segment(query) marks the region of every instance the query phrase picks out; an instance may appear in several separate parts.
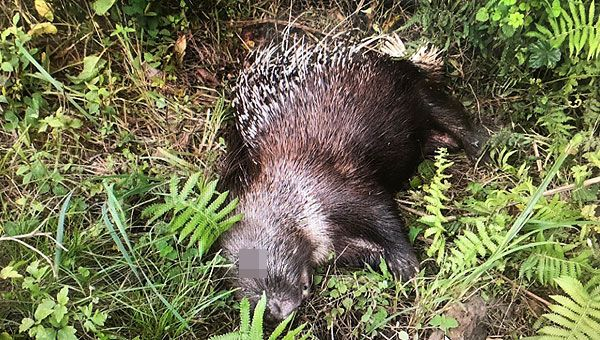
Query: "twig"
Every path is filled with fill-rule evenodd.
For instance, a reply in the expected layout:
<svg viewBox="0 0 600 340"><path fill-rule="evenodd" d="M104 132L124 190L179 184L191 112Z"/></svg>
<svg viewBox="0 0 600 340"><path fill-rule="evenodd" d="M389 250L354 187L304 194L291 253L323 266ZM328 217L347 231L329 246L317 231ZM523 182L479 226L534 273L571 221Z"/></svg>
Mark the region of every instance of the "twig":
<svg viewBox="0 0 600 340"><path fill-rule="evenodd" d="M25 242L18 238L14 237L0 237L0 241L8 240L13 241L14 241L21 244L35 252L41 256L48 263L51 268L54 268L53 264L50 258L34 247Z"/></svg>
<svg viewBox="0 0 600 340"><path fill-rule="evenodd" d="M512 280L502 274L500 274L501 277L508 282L515 288L521 290L528 296L534 299L543 304L547 307L548 307L552 304L550 302L535 294L531 292L517 284Z"/></svg>
<svg viewBox="0 0 600 340"><path fill-rule="evenodd" d="M261 24L267 24L265 23L280 25L289 26L313 33L322 33L320 30L312 28L308 26L301 24L290 22L283 20L265 18L265 19L246 20L232 21L228 22L229 27L243 27Z"/></svg>
<svg viewBox="0 0 600 340"><path fill-rule="evenodd" d="M50 239L59 247L65 251L68 251L65 247L57 243L55 239L52 237L50 233L44 232L33 231L29 233L13 236L0 236L0 242L5 241L13 241L19 243L35 252L41 256L50 266L53 270L55 277L57 276L54 266L51 260L48 256L44 254L36 248L22 240L23 239L36 237L41 236L46 237Z"/></svg>
<svg viewBox="0 0 600 340"><path fill-rule="evenodd" d="M50 237L50 233L46 232L42 232L32 231L32 232L25 234L18 235L14 236L2 236L0 237L0 241L11 240L30 238L39 236Z"/></svg>
<svg viewBox="0 0 600 340"><path fill-rule="evenodd" d="M536 158L536 165L539 173L541 173L543 169L542 166L542 161L541 161L539 152L538 147L536 142L534 140L533 144L533 148L534 154Z"/></svg>
<svg viewBox="0 0 600 340"><path fill-rule="evenodd" d="M481 105L477 96L471 84L468 84L468 85L470 88L474 98L475 98L477 106L478 115L479 121L479 122L483 121L481 119Z"/></svg>
<svg viewBox="0 0 600 340"><path fill-rule="evenodd" d="M554 195L554 194L572 190L576 188L576 184L568 184L570 185L566 185L552 189L548 190L543 193L544 196L549 196ZM582 185L583 187L587 187L596 184L600 183L600 176L599 176L584 181Z"/></svg>

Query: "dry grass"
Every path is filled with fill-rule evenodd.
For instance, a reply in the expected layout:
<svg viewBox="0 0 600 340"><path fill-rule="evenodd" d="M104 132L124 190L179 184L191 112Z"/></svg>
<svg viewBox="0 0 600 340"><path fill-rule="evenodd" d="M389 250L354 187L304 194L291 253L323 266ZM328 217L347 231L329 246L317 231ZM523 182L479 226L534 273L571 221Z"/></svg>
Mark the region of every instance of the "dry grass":
<svg viewBox="0 0 600 340"><path fill-rule="evenodd" d="M198 171L215 178L219 161L227 148L221 137L231 113L228 103L231 87L249 52L275 35L286 24L314 39L351 30L358 37L398 30L410 49L423 43L424 27L411 21L416 10L411 2L372 2L366 8L351 1L308 1L288 6L288 2L276 0L248 1L185 2L185 9L175 2L152 3L142 15L125 14L123 5L106 17L96 16L88 1L55 0L53 4L57 34L37 37L27 45L40 50L35 56L55 80L70 88L62 94L45 81L20 73L26 89L6 89L16 98L41 93L48 103L40 112L40 120L61 111L82 121L81 127L39 131L39 122L12 130L0 129L0 234L14 235L34 230L55 232L61 207L68 192L75 193L67 224L69 250L59 282L48 283L47 294L61 283L76 287L79 299L92 299L97 288L102 307L111 313L106 333L125 336L200 338L233 330L239 321L233 299L223 296L190 318L190 329L179 332L167 326L177 323L145 285L135 281L107 233L98 232L102 223L102 206L107 199L101 182L114 183L131 223L131 238L138 244L148 244L142 255L155 260L157 252L153 232L139 216L139 210L151 200L148 193L173 175L185 176ZM512 83L496 84L488 59L479 58L478 49L453 42L445 46L446 69L451 90L463 101L472 115L492 131L512 120L505 114L514 102L522 101L529 93L511 89ZM363 315L355 312L343 313L330 320L332 308L344 307L342 297L334 298L327 284L333 280L358 287L366 276L372 288L387 278L371 278L372 272L336 268L334 264L321 269L322 280L312 299L301 310L293 324L307 323L316 338L360 339L365 335L355 333ZM545 311L543 293L507 279L486 278L487 326L490 336L512 336L532 333L531 323ZM423 305L418 294L434 281L436 266L425 260L431 270L415 284L392 283L369 298L392 301L397 312L373 338L396 339L403 330L426 338L434 328L427 324L432 315L445 312L451 297L439 296L440 300ZM161 294L174 299L182 298L181 308L194 309L190 291L209 297L225 290L218 273L197 258L193 265L182 260L172 266L186 264L192 267L178 287L162 287ZM511 186L515 179L486 167L475 168L463 155L450 156L455 164L450 170L452 186L447 194L453 202L460 202L471 193L465 189L470 182ZM95 113L83 116L68 100L68 96L88 111L90 88L70 80L82 70L85 56L99 55L105 62L94 85L106 90ZM18 287L0 279L0 291L5 290L12 299L0 302L0 328L16 334L20 318L35 309ZM43 20L34 8L33 1L16 1L0 4L0 30L9 26L14 13L20 13L25 28ZM14 244L0 243L0 267L19 261L21 268L36 257L33 253ZM407 192L398 197L409 226L424 213L422 192ZM161 265L148 260L141 265L156 282L170 282ZM45 254L54 253L54 243L31 238L28 242ZM459 207L450 204L445 214L452 221L467 214ZM525 155L534 154L533 141L549 142L546 136L530 135ZM91 268L95 275L87 282L76 275L79 267ZM119 36L117 25L135 27L137 32ZM27 184L22 179L37 166L40 172ZM432 43L445 44L451 37L429 37ZM424 251L429 241L420 236L416 246ZM156 24L166 32L151 28L156 18L172 20ZM149 15L158 6L162 13ZM29 66L28 73L37 71Z"/></svg>

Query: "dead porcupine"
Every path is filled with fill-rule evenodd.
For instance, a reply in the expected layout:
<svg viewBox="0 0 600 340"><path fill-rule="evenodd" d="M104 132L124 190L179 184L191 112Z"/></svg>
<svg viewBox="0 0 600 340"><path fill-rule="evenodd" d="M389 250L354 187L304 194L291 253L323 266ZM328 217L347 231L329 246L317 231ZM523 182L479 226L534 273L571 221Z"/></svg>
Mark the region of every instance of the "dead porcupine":
<svg viewBox="0 0 600 340"><path fill-rule="evenodd" d="M478 156L484 136L469 120L462 105L445 93L438 77L440 66L435 54L419 52L410 60L395 60L364 45L333 39L313 44L295 38L256 51L251 66L241 72L235 91L235 127L229 137L228 153L221 184L240 200L236 212L244 214L244 219L220 237L223 254L235 264L234 285L240 288L238 293L254 302L266 291L270 316L280 320L296 309L308 294L314 267L325 262L330 252L335 252L338 263L354 266L377 265L382 257L398 279L409 279L418 269L418 261L405 233L393 196L425 156L441 145L454 149L462 146L470 157Z"/></svg>

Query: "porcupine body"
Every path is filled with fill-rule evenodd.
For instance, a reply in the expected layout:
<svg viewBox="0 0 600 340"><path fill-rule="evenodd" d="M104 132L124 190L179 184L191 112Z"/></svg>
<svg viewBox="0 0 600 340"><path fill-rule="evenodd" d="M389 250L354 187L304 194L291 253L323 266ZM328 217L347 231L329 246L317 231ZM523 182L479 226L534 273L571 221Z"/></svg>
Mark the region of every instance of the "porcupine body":
<svg viewBox="0 0 600 340"><path fill-rule="evenodd" d="M454 148L462 145L471 157L479 153L481 134L472 126L461 104L447 95L432 72L437 71L435 61L417 57L413 60L395 60L357 44L334 39L313 44L298 39L285 41L256 51L252 65L241 73L235 91L235 127L229 139L227 165L221 182L240 200L236 211L244 214L244 220L234 226L221 237L220 243L226 257L236 264L235 284L241 294L256 302L264 290L267 294L269 313L275 319L282 319L299 306L308 293L313 269L326 261L329 253L334 251L338 263L354 266L377 265L382 257L398 279L410 279L419 265L406 233L392 196L412 174L424 155L439 146ZM241 274L244 256L256 257L249 261L262 268L262 274Z"/></svg>

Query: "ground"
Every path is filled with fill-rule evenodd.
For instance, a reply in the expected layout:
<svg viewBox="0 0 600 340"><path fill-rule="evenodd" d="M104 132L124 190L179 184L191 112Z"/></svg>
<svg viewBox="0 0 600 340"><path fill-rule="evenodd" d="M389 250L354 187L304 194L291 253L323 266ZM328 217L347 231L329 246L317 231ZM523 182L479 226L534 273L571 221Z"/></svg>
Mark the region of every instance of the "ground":
<svg viewBox="0 0 600 340"><path fill-rule="evenodd" d="M1 339L20 338L201 338L245 329L239 305L222 279L228 264L210 246L218 233L237 220L226 213L236 202L216 192L217 169L227 149L223 136L232 119L231 89L250 52L288 24L311 39L348 31L357 38L394 33L404 41L408 55L423 46L436 46L441 52L448 89L492 135L487 164L473 164L462 154L439 153L419 166L419 171L397 198L422 264L416 279L396 283L384 267L353 270L337 267L334 260L317 271L310 300L297 312L289 328L303 327L298 336L311 338L438 339L443 337L473 339L554 335L566 338L596 338L600 312L599 247L600 99L597 82L600 71L600 9L591 1L362 1L303 1L299 2L228 0L207 2L134 0L120 1L20 0L0 3L0 335ZM274 328L265 324L265 336ZM258 314L251 323L258 327Z"/></svg>

